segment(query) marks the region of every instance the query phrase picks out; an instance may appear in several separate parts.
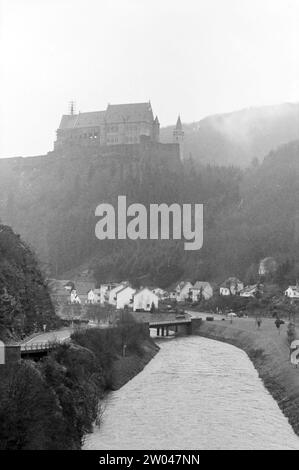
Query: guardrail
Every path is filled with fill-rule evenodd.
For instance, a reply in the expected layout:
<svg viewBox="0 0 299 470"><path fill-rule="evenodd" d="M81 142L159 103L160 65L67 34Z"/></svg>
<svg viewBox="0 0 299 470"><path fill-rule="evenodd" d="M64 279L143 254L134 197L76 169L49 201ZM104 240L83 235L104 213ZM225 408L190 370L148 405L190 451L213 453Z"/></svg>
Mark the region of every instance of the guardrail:
<svg viewBox="0 0 299 470"><path fill-rule="evenodd" d="M24 344L21 345L21 353L31 353L44 351L48 351L54 349L65 342L66 340L62 341L57 341L40 343Z"/></svg>

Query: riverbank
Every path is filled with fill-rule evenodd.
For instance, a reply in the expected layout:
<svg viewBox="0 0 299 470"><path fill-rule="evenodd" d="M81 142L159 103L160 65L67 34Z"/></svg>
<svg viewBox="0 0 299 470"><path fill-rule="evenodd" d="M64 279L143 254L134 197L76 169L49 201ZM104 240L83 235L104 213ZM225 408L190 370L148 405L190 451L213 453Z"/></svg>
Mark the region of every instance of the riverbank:
<svg viewBox="0 0 299 470"><path fill-rule="evenodd" d="M116 358L112 365L112 369L111 380L109 388L111 390L117 390L123 386L132 379L143 370L146 365L150 362L160 349L158 345L151 340L144 340L141 346L141 350L138 354L134 353L129 356Z"/></svg>
<svg viewBox="0 0 299 470"><path fill-rule="evenodd" d="M196 329L193 333L207 338L228 343L233 345L245 351L254 365L266 388L276 401L284 414L288 419L296 434L299 435L299 369L294 368L291 364L289 358L289 349L287 339L286 330L287 326L283 325L279 334L274 324L273 320L264 320L262 324L261 329L257 329L254 319L234 319L232 323L219 321L210 322L204 321Z"/></svg>
<svg viewBox="0 0 299 470"><path fill-rule="evenodd" d="M81 450L85 435L92 431L96 419L100 423L101 414L100 403L105 394L122 386L140 372L155 355L159 348L149 336L148 328L126 317L118 327L105 329L92 328L73 332L70 342L60 345L42 360L37 362L26 360L5 365L0 369L0 450Z"/></svg>

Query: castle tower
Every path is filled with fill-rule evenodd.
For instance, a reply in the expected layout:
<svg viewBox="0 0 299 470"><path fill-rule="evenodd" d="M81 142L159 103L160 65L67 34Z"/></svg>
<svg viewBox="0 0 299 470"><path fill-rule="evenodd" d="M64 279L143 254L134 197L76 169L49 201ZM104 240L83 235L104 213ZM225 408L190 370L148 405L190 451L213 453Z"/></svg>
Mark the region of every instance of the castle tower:
<svg viewBox="0 0 299 470"><path fill-rule="evenodd" d="M173 141L174 143L178 143L180 148L180 158L183 162L184 158L184 133L181 121L180 116L178 116L177 122L173 132Z"/></svg>
<svg viewBox="0 0 299 470"><path fill-rule="evenodd" d="M155 142L159 142L160 126L160 124L157 116L156 115L153 125L153 139Z"/></svg>

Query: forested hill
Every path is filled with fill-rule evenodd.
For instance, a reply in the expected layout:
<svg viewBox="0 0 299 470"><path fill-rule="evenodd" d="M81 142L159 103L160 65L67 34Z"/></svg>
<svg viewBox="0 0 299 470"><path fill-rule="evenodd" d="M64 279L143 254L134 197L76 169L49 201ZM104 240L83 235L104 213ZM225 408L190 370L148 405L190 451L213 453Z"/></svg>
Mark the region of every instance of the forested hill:
<svg viewBox="0 0 299 470"><path fill-rule="evenodd" d="M19 237L8 226L0 225L0 339L17 339L21 338L23 334L29 334L41 328L45 323L47 326L55 324L56 319L45 282L39 269L34 255Z"/></svg>
<svg viewBox="0 0 299 470"><path fill-rule="evenodd" d="M239 170L234 168L208 167L195 168L192 161L180 166L163 163L163 157L153 162L142 160L137 161L131 155L126 160L112 155L106 158L95 156L60 157L48 156L38 158L10 159L0 162L0 218L12 226L35 250L44 267L48 269L53 277L82 265L92 266L96 271L97 279L139 277L148 276L151 280L165 285L184 275L185 255L182 242L158 241L122 241L114 240L99 241L95 236L95 226L98 219L94 216L96 207L103 202L116 204L118 195L126 195L128 203L137 202L148 207L150 203L206 203L205 228L212 227L218 217L239 202ZM198 275L202 265L200 260L195 266L194 276Z"/></svg>
<svg viewBox="0 0 299 470"><path fill-rule="evenodd" d="M3 162L0 174L0 217L15 228L36 250L41 260L46 262L52 276L59 275L79 267L93 271L98 281L112 279L117 280L130 279L140 283L153 283L166 287L181 278L186 278L218 281L233 275L249 281L257 270L257 263L266 256L273 256L282 261L287 258L294 260L294 271L292 275L295 281L298 260L299 206L299 140L282 146L268 155L261 164L256 164L242 171L234 167L226 167L196 164L192 159L173 172L169 167L158 164L136 163L129 158L123 166L117 158L103 159L97 157L79 158L56 158L49 156L38 159L18 159L14 162ZM140 240L136 241L116 240L99 241L95 236L96 218L94 212L97 205L103 202L116 203L117 195L127 195L128 203L137 202L147 206L151 203L204 203L204 244L202 249L196 252L185 252L182 242Z"/></svg>
<svg viewBox="0 0 299 470"><path fill-rule="evenodd" d="M194 159L203 163L209 163L223 165L231 164L242 167L249 166L254 158L261 160L272 150L282 144L299 139L299 103L296 104L283 104L275 106L267 106L247 109L225 114L212 115L192 124L184 124L185 138L185 154L187 155L191 152ZM161 140L171 142L173 127L161 128Z"/></svg>
<svg viewBox="0 0 299 470"><path fill-rule="evenodd" d="M236 208L231 210L230 214L219 220L215 232L214 250L218 264L226 266L226 273L231 263L230 273L237 272L237 266L248 282L257 271L257 262L267 256L274 256L280 263L290 259L293 271L289 273L289 281L295 283L299 276L299 140L280 147L275 151L269 153L263 163L243 172L243 176L240 186L240 205Z"/></svg>

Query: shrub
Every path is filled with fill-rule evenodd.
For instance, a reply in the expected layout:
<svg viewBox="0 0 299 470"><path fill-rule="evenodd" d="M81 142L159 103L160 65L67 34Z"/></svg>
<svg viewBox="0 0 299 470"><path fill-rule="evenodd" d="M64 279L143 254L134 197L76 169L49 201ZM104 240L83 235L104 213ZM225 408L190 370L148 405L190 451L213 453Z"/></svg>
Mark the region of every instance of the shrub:
<svg viewBox="0 0 299 470"><path fill-rule="evenodd" d="M296 338L296 330L295 326L291 321L288 325L287 332L287 337L289 346Z"/></svg>

